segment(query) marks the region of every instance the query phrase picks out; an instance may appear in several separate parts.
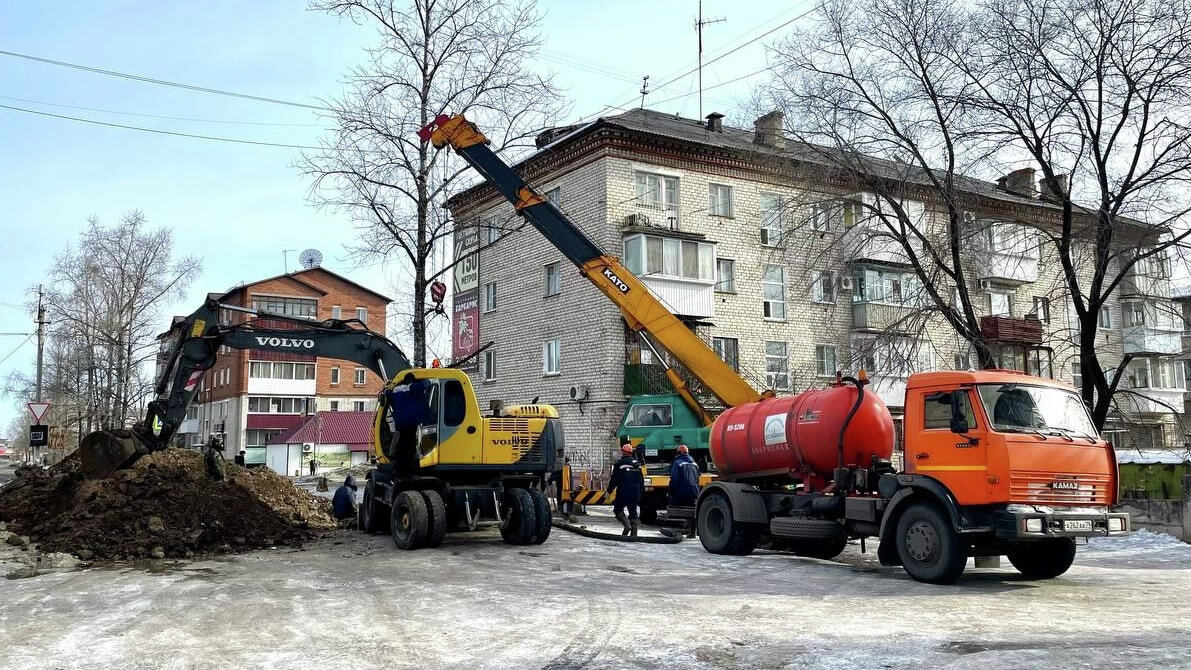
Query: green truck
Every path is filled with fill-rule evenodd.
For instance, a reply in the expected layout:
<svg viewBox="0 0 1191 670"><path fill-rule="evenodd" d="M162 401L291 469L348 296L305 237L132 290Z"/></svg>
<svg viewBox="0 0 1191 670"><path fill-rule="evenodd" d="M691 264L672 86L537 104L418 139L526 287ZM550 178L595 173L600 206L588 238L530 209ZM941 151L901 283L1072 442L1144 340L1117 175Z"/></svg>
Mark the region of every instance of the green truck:
<svg viewBox="0 0 1191 670"><path fill-rule="evenodd" d="M655 523L659 509L666 509L670 467L679 445L685 444L702 472L701 486L709 482L714 468L710 455L710 428L703 425L694 412L678 393L631 395L617 432L619 444L628 439L635 447L637 456L645 465L645 494L641 506L641 520L646 523Z"/></svg>

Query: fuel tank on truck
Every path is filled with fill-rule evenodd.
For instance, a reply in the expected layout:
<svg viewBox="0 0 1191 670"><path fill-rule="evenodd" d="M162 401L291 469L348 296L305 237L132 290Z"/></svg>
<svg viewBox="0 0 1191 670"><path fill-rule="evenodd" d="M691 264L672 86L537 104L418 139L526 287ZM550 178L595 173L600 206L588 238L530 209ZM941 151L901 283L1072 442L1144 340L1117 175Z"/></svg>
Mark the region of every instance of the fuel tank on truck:
<svg viewBox="0 0 1191 670"><path fill-rule="evenodd" d="M827 479L832 478L838 459L839 432L857 398L856 386L839 384L823 389L814 389L792 396L773 398L728 409L717 418L711 430L711 455L721 476L738 479L785 474L800 479L800 472ZM844 437L844 466L868 466L874 456L880 459L890 459L895 441L893 420L885 404L877 394L866 389L860 406L849 424Z"/></svg>

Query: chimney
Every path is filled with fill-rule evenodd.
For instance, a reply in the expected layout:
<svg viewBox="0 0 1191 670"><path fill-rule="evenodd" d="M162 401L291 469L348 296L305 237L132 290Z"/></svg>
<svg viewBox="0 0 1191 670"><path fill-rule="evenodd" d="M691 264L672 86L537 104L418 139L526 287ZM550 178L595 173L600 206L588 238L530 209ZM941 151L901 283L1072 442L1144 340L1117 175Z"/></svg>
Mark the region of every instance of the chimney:
<svg viewBox="0 0 1191 670"><path fill-rule="evenodd" d="M706 129L710 132L722 132L722 119L724 115L716 112L712 112L706 116Z"/></svg>
<svg viewBox="0 0 1191 670"><path fill-rule="evenodd" d="M1040 199L1045 199L1055 201L1060 201L1069 193L1069 175L1063 174L1058 174L1054 176L1058 184L1058 193L1051 189L1045 178L1038 181L1039 193Z"/></svg>
<svg viewBox="0 0 1191 670"><path fill-rule="evenodd" d="M1015 194L1031 198L1036 198L1038 194L1035 190L1036 186L1034 176L1036 171L1032 168L1028 167L1012 171L998 180L998 185L1005 190Z"/></svg>
<svg viewBox="0 0 1191 670"><path fill-rule="evenodd" d="M785 142L783 126L784 114L780 111L773 111L755 120L754 125L754 143L761 145L779 149L784 148Z"/></svg>

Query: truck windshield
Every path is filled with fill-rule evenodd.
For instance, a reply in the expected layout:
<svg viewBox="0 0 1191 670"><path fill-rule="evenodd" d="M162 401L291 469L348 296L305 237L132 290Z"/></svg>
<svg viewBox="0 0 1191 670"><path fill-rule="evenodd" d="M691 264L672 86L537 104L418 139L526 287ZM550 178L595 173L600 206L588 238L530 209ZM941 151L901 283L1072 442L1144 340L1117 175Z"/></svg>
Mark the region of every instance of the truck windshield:
<svg viewBox="0 0 1191 670"><path fill-rule="evenodd" d="M978 388L981 400L994 429L1003 432L1030 432L1045 435L1058 435L1070 437L1093 438L1097 435L1083 402L1075 393L1060 388L1014 384L979 384Z"/></svg>

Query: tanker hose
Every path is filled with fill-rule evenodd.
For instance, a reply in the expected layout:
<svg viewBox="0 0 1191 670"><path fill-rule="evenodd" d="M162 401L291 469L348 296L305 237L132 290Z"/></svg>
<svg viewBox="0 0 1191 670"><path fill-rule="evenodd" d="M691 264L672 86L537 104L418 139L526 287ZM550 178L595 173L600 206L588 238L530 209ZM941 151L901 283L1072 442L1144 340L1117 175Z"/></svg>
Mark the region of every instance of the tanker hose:
<svg viewBox="0 0 1191 670"><path fill-rule="evenodd" d="M849 376L840 380L853 384L857 389L858 393L855 401L844 421L839 434L837 446L837 464L836 485L835 489L836 495L845 495L847 486L841 486L840 479L843 475L845 466L844 449L844 440L846 431L855 415L860 409L865 393L864 389L865 381Z"/></svg>

